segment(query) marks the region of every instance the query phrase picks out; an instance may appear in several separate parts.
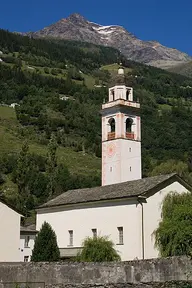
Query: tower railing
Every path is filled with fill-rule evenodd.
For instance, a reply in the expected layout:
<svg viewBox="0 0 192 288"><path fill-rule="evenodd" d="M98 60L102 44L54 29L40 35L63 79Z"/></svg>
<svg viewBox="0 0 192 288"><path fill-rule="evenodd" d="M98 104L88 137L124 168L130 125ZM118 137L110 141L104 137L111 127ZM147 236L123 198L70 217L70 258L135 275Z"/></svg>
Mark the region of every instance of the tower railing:
<svg viewBox="0 0 192 288"><path fill-rule="evenodd" d="M116 139L115 138L115 132L108 132L108 140Z"/></svg>
<svg viewBox="0 0 192 288"><path fill-rule="evenodd" d="M134 140L135 139L135 135L134 132L126 132L126 138L129 139Z"/></svg>

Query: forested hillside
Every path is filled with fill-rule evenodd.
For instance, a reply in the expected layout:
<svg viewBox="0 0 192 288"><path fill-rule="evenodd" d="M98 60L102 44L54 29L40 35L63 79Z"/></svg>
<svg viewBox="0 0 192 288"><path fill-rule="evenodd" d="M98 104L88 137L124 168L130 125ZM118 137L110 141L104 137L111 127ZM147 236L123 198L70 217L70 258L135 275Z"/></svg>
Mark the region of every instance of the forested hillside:
<svg viewBox="0 0 192 288"><path fill-rule="evenodd" d="M176 171L183 175L187 180L191 182L192 153L192 80L182 76L126 60L118 51L112 48L85 43L69 41L50 41L30 38L0 30L0 101L1 105L19 104L15 109L4 106L0 107L0 184L1 194L29 215L29 211L47 199L68 189L100 185L101 127L99 111L104 98L106 101L108 96L107 86L118 67L115 63L122 61L125 68L127 83L133 86L135 96L140 98L142 109L142 148L143 176Z"/></svg>

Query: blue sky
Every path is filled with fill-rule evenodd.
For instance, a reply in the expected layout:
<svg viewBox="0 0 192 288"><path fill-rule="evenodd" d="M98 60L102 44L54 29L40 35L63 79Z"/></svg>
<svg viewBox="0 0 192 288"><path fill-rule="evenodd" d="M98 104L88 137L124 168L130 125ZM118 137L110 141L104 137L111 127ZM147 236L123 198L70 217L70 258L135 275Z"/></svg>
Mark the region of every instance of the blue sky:
<svg viewBox="0 0 192 288"><path fill-rule="evenodd" d="M0 28L7 29L11 31L18 31L22 32L29 31L35 31L68 16L72 13L76 12L81 14L89 20L104 25L116 24L123 26L142 40L156 40L164 45L178 49L192 55L192 35L191 31L192 27L192 0L104 0L16 0L2 0L0 7L1 12L0 21Z"/></svg>

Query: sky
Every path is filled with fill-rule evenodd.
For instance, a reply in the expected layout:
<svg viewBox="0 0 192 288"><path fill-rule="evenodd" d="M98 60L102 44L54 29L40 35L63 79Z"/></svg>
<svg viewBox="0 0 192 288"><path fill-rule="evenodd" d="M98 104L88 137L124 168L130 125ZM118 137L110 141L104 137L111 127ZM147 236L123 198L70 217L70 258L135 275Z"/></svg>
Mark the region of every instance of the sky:
<svg viewBox="0 0 192 288"><path fill-rule="evenodd" d="M123 26L129 31L142 40L155 40L166 46L178 49L192 56L192 35L191 31L192 27L192 0L16 0L1 0L0 11L1 11L0 22L0 28L19 32L37 31L59 20L68 16L73 13L79 13L90 21L98 23L102 25L119 25Z"/></svg>

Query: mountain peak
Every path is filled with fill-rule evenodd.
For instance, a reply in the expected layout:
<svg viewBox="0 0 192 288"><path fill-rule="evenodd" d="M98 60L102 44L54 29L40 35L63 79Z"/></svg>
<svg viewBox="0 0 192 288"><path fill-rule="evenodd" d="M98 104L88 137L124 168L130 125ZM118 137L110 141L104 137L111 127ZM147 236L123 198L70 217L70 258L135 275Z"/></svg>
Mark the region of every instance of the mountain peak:
<svg viewBox="0 0 192 288"><path fill-rule="evenodd" d="M75 24L80 23L84 23L88 21L80 14L78 13L75 13L71 14L71 15L67 17L67 20Z"/></svg>
<svg viewBox="0 0 192 288"><path fill-rule="evenodd" d="M72 40L75 40L89 42L95 44L113 47L117 49L129 59L147 64L154 66L162 67L170 67L173 65L184 63L192 60L192 58L188 55L178 50L169 48L160 44L159 42L155 41L143 41L139 39L123 27L122 26L114 25L105 26L89 21L79 13L73 13L66 18L59 21L39 31L33 33L33 37L48 37Z"/></svg>

